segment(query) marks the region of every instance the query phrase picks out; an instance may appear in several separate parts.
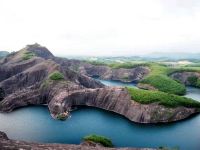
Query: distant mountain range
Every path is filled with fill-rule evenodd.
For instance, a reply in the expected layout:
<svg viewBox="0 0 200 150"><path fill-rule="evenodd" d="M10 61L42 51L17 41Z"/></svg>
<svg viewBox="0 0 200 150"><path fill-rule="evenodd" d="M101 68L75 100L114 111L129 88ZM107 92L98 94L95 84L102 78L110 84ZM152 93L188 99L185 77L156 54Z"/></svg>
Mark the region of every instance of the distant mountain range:
<svg viewBox="0 0 200 150"><path fill-rule="evenodd" d="M164 53L162 53L156 52L158 53L153 53L146 55L140 56L144 58L157 59L169 59L174 60L189 59L200 59L200 53L183 53L179 52L175 53L177 52L173 53L166 53L168 52Z"/></svg>

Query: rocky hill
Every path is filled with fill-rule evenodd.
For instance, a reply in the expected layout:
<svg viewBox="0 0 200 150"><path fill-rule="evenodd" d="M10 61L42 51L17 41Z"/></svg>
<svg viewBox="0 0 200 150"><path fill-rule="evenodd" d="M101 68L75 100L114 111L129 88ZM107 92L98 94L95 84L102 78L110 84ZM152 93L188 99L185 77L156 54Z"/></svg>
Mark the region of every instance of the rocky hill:
<svg viewBox="0 0 200 150"><path fill-rule="evenodd" d="M137 82L141 80L148 74L149 74L150 70L148 67L144 66L139 66L132 68L129 69L125 68L112 68L108 66L104 65L94 65L90 63L84 61L74 60L69 60L63 59L62 58L62 63L64 64L73 70L74 70L88 76L93 77L97 77L101 79L108 80L115 80L125 82ZM56 60L59 62L61 61L60 59L59 59Z"/></svg>
<svg viewBox="0 0 200 150"><path fill-rule="evenodd" d="M122 115L135 122L142 123L148 123L169 122L184 119L194 113L197 113L199 110L195 108L187 108L182 106L174 108L169 108L162 105L158 105L157 103L147 104L140 104L131 99L131 97L126 88L122 88L106 87L99 82L93 79L88 76L78 68L78 70L74 67L81 64L88 65L83 62L54 57L52 53L46 48L38 44L28 45L23 49L8 56L1 61L0 66L0 112L9 112L19 107L26 106L32 104L36 105L39 104L47 104L53 118L58 119L62 117L66 117L67 112L69 112L73 106L80 105L92 106L115 112ZM142 70L137 68L132 73L133 76ZM91 76L93 73L89 72Z"/></svg>

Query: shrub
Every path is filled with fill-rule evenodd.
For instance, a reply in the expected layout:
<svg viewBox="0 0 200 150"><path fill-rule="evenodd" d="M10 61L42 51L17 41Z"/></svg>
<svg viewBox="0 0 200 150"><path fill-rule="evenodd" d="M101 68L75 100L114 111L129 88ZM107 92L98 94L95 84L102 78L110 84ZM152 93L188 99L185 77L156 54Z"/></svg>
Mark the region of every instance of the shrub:
<svg viewBox="0 0 200 150"><path fill-rule="evenodd" d="M200 88L200 79L198 79L196 84L197 85L195 86Z"/></svg>
<svg viewBox="0 0 200 150"><path fill-rule="evenodd" d="M64 79L64 75L58 71L53 72L52 74L50 74L49 78L52 80L60 80Z"/></svg>
<svg viewBox="0 0 200 150"><path fill-rule="evenodd" d="M130 95L131 95L131 99L137 102L144 104L148 104L156 102L161 105L163 105L167 107L175 107L182 106L190 108L195 107L200 107L200 102L193 100L193 99L180 96L172 94L170 94L158 91L153 91L138 89L127 87L128 90Z"/></svg>
<svg viewBox="0 0 200 150"><path fill-rule="evenodd" d="M63 113L61 113L57 115L57 119L62 121L66 120L67 116Z"/></svg>
<svg viewBox="0 0 200 150"><path fill-rule="evenodd" d="M191 76L186 79L189 81L190 85L195 86L196 86L198 78L199 77L193 76Z"/></svg>
<svg viewBox="0 0 200 150"><path fill-rule="evenodd" d="M35 56L36 55L32 52L26 51L28 52L25 52L23 56L23 60L28 60Z"/></svg>
<svg viewBox="0 0 200 150"><path fill-rule="evenodd" d="M113 147L112 141L106 137L97 135L88 135L90 136L86 136L82 139L85 141L91 141L97 143L99 143L106 147Z"/></svg>

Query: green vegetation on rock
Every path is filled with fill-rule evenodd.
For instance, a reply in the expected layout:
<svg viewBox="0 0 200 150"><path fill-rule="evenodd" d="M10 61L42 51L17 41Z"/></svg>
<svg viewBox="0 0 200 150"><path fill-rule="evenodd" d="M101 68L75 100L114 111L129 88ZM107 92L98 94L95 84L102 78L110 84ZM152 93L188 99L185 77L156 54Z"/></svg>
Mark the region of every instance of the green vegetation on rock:
<svg viewBox="0 0 200 150"><path fill-rule="evenodd" d="M200 87L200 79L198 79L196 85L196 87Z"/></svg>
<svg viewBox="0 0 200 150"><path fill-rule="evenodd" d="M193 99L180 96L172 94L162 92L158 91L153 91L138 89L127 87L128 90L131 96L132 100L133 100L140 103L144 104L148 104L156 102L161 105L163 105L167 107L175 107L182 106L190 108L195 107L200 107L200 102L193 100Z"/></svg>
<svg viewBox="0 0 200 150"><path fill-rule="evenodd" d="M66 120L66 116L67 117L64 113L61 113L57 115L57 119L62 121Z"/></svg>
<svg viewBox="0 0 200 150"><path fill-rule="evenodd" d="M82 139L85 141L91 141L97 143L99 143L106 147L113 147L112 141L108 138L103 136L95 135L89 135L87 136L86 136Z"/></svg>
<svg viewBox="0 0 200 150"><path fill-rule="evenodd" d="M134 63L129 62L125 63L112 63L108 65L110 67L114 69L121 69L119 68L130 69L135 68L141 66L149 66L149 64L147 63Z"/></svg>
<svg viewBox="0 0 200 150"><path fill-rule="evenodd" d="M179 83L176 81L172 79L165 75L152 75L154 76L149 76L140 82L142 83L149 84L154 87L160 91L172 94L183 95L185 94L186 90L185 86L183 84Z"/></svg>
<svg viewBox="0 0 200 150"><path fill-rule="evenodd" d="M174 80L168 76L170 73L174 71L173 69L169 68L164 65L152 63L150 66L151 72L148 76L144 78L141 82L142 83L148 84L154 87L160 91L172 94L183 95L186 93L186 89L184 85Z"/></svg>
<svg viewBox="0 0 200 150"><path fill-rule="evenodd" d="M196 86L198 78L199 77L194 76L190 76L190 78L189 76L187 80L189 81L190 85L195 86Z"/></svg>
<svg viewBox="0 0 200 150"><path fill-rule="evenodd" d="M139 82L150 86L160 91L165 92L170 94L183 95L186 93L186 89L185 85L181 83L181 82L171 78L170 76L172 73L179 72L186 72L184 71L191 72L200 72L200 67L191 67L181 66L171 67L163 63L151 62L147 62L143 61L143 62L132 61L116 62L111 62L93 61L86 61L94 65L102 65L110 67L114 69L124 68L129 69L134 68L140 66L144 66L149 67L151 71L150 72L144 79ZM189 79L193 86L200 87L200 79L191 78ZM126 80L127 78L128 77L124 77L123 80Z"/></svg>
<svg viewBox="0 0 200 150"><path fill-rule="evenodd" d="M35 56L36 55L32 52L27 51L27 53L26 51L23 55L23 59L22 57L23 60L28 60Z"/></svg>
<svg viewBox="0 0 200 150"><path fill-rule="evenodd" d="M108 63L97 61L87 61L85 62L89 63L93 65L100 66L106 66L110 67L114 69L121 69L119 68L130 69L135 68L141 66L149 66L149 65L148 63L138 62L130 62L132 61L128 62L121 63L113 62Z"/></svg>
<svg viewBox="0 0 200 150"><path fill-rule="evenodd" d="M53 72L52 74L50 74L49 78L52 80L63 80L64 79L64 75L60 72L58 71Z"/></svg>

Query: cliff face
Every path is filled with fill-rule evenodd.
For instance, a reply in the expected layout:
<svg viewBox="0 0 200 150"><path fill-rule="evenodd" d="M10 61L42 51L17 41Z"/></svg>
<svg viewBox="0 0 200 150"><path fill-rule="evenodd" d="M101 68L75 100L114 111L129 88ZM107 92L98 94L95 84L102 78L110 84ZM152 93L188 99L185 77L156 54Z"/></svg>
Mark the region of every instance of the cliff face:
<svg viewBox="0 0 200 150"><path fill-rule="evenodd" d="M104 66L91 66L93 67L88 67L84 68L87 75L90 76L98 76L102 79L109 80L118 80L124 82L128 82L139 81L144 78L144 76L148 74L149 73L149 69L146 67L138 67L130 69L126 69L122 68L118 69L112 69L108 67Z"/></svg>
<svg viewBox="0 0 200 150"><path fill-rule="evenodd" d="M169 122L183 119L194 113L198 112L198 110L194 108L176 107L178 108L168 108L155 103L146 105L140 104L131 99L128 92L125 88L120 88L106 87L100 83L82 73L79 73L76 69L81 69L74 66L80 65L81 61L63 59L54 57L47 49L41 46L34 44L35 45L30 45L20 51L6 57L0 66L0 73L3 74L0 78L0 112L10 112L16 108L33 104L47 104L51 113L52 117L57 118L60 114L64 114L66 111L70 111L72 106L83 105L96 107L115 112L122 115L135 122L142 123L148 123ZM58 71L63 74L64 79L54 81L49 78L50 74L56 71ZM21 58L28 52L34 53L33 57L27 60ZM97 69L97 73L100 75L99 70L107 70L108 68L104 66L103 69ZM134 79L138 78L141 75L135 75L133 74ZM94 75L96 71L89 72ZM126 71L124 69L115 72ZM135 68L136 73L138 68ZM120 77L120 73L117 73ZM52 57L52 59L47 59Z"/></svg>
<svg viewBox="0 0 200 150"><path fill-rule="evenodd" d="M125 88L120 88L112 87L114 88L106 87L107 88L90 89L86 89L76 90L72 92L66 92L66 90L62 90L57 93L59 94L53 93L54 96L51 101L49 105L49 109L54 117L61 113L65 112L70 110L72 106L90 106L100 108L120 114L132 121L140 123L151 123L166 122L170 122L179 120L184 119L196 112L198 112L198 110L194 108L176 107L178 108L168 108L154 103L146 105L138 103L132 100L128 92Z"/></svg>
<svg viewBox="0 0 200 150"><path fill-rule="evenodd" d="M47 59L47 57L52 57L50 52L42 47L37 45L30 45L25 48L5 58L3 62L1 63L0 68L0 111L11 111L18 107L25 106L31 104L46 104L50 100L48 96L51 85L49 85L49 88L44 88L42 87L48 80L51 73L55 71L60 71L64 76L64 80L70 82L66 85L71 84L77 86L81 88L98 88L104 86L100 83L91 78L68 69L63 68L62 66L51 59ZM38 52L33 54L37 55L27 60L23 60L23 55L28 52L34 52L36 51ZM56 82L62 86L63 82ZM39 56L45 56L44 57Z"/></svg>
<svg viewBox="0 0 200 150"><path fill-rule="evenodd" d="M198 77L196 78L200 79L200 73L198 72L191 72L186 71L182 72L176 72L171 75L172 78L177 80L186 85L191 85L190 81L188 79L191 77Z"/></svg>
<svg viewBox="0 0 200 150"><path fill-rule="evenodd" d="M76 60L69 60L65 59L55 58L55 61L62 65L63 66L67 67L72 70L74 70L83 74L87 76L94 77L99 77L100 79L109 80L116 80L124 82L131 82L135 81L136 82L142 80L150 71L150 69L148 67L140 66L134 68L128 69L121 68L117 69L111 68L110 67L101 65L102 66L97 65L93 65L82 61Z"/></svg>
<svg viewBox="0 0 200 150"><path fill-rule="evenodd" d="M152 150L154 149L144 148L106 148L100 145L95 143L91 145L84 143L83 143L80 145L61 144L49 144L35 143L22 141L10 140L5 133L1 132L0 133L0 149L3 150Z"/></svg>

